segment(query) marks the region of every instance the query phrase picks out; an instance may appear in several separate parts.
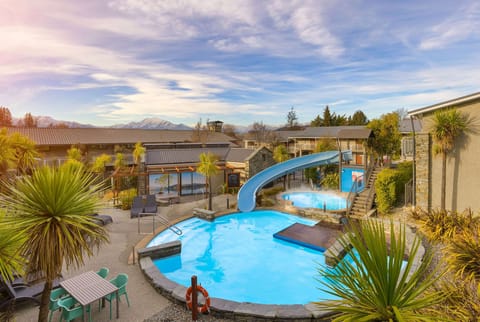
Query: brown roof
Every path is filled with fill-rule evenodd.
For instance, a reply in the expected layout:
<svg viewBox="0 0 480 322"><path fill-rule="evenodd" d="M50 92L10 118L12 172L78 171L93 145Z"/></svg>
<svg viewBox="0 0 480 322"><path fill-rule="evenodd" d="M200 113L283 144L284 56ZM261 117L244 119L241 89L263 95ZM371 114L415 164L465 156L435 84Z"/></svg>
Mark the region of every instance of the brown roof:
<svg viewBox="0 0 480 322"><path fill-rule="evenodd" d="M137 142L148 143L168 143L191 142L193 130L156 130L134 129L93 128L69 128L65 129L49 128L7 128L9 134L17 132L29 138L38 145L46 145L50 146L59 145L88 144L133 144ZM235 147L234 139L220 132L209 132L207 139L208 142L228 142Z"/></svg>
<svg viewBox="0 0 480 322"><path fill-rule="evenodd" d="M232 162L245 162L246 159L252 154L256 152L256 150L249 149L243 148L231 148L227 156L226 160Z"/></svg>
<svg viewBox="0 0 480 322"><path fill-rule="evenodd" d="M190 149L147 149L146 156L145 160L147 165L166 165L173 164L177 165L184 164L198 164L199 160L199 155L202 153L212 153L218 157L220 162L225 161L227 155L230 148L226 146L224 147L209 147Z"/></svg>

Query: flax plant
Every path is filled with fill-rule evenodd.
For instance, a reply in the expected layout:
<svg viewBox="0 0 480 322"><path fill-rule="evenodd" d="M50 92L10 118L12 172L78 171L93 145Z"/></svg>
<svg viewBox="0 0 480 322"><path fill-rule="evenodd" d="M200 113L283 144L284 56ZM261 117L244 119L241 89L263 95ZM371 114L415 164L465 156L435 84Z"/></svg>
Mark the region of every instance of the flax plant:
<svg viewBox="0 0 480 322"><path fill-rule="evenodd" d="M108 241L108 236L106 230L95 222L91 215L99 208L99 200L96 192L100 189L99 185L94 183L95 177L91 174L85 172L83 166L65 164L59 168L42 167L34 171L32 176L26 176L10 186L8 193L3 195L6 207L11 211L1 224L7 225L15 235L28 237L18 248L19 252L28 259L27 271L36 272L42 272L45 278L45 286L41 299L38 321L47 321L49 310L49 298L54 279L60 275L63 267L79 267L83 265L85 256L93 256L95 248Z"/></svg>
<svg viewBox="0 0 480 322"><path fill-rule="evenodd" d="M432 256L430 252L426 251L420 263L416 257L421 243L419 239L415 237L411 244L409 258L404 263L404 257L407 250L407 241L405 227L402 223L396 232L394 224L390 223L389 233L386 234L384 224L379 221L369 220L357 225L352 225L346 233L339 240L342 246L350 250L348 254L351 260L344 259L339 261L335 268L321 266L319 270L320 276L319 280L323 290L339 299L316 303L323 309L328 309L336 313L333 321L438 321L433 312L424 311L442 299L442 292L433 290L432 286L441 275L435 270L428 271Z"/></svg>

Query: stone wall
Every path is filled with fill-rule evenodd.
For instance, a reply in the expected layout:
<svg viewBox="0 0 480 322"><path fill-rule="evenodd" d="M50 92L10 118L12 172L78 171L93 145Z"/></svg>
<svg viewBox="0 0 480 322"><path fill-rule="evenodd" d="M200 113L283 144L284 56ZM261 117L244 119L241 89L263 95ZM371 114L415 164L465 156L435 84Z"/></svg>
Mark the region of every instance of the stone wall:
<svg viewBox="0 0 480 322"><path fill-rule="evenodd" d="M431 206L431 168L432 146L432 141L430 135L427 133L420 133L415 136L416 156L416 164L415 169L416 181L415 185L416 193L416 206L420 207L426 210L430 210Z"/></svg>
<svg viewBox="0 0 480 322"><path fill-rule="evenodd" d="M273 153L267 148L264 147L257 150L255 154L246 161L245 170L247 177L247 179L250 178L259 172L275 164L275 160L273 158Z"/></svg>

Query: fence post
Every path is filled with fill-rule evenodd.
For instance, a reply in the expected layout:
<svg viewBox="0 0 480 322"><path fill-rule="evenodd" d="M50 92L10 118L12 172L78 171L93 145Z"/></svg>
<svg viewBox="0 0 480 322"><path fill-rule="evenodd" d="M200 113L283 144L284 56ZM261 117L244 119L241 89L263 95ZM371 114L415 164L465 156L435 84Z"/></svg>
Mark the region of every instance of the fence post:
<svg viewBox="0 0 480 322"><path fill-rule="evenodd" d="M197 277L198 276L194 275L191 277L192 297L192 321L197 321L198 317L198 302L197 283Z"/></svg>

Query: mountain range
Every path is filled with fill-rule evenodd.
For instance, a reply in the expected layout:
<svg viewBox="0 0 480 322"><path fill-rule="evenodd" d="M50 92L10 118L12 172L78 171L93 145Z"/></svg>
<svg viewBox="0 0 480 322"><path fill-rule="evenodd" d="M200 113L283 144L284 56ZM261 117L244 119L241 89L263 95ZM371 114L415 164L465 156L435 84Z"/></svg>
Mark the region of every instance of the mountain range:
<svg viewBox="0 0 480 322"><path fill-rule="evenodd" d="M146 118L141 121L137 122L131 122L123 124L116 124L108 127L113 128L126 128L149 129L154 129L177 130L192 130L192 128L184 124L175 124L171 122L157 118ZM49 116L34 116L38 127L48 127L64 125L70 128L93 128L97 126L89 124L84 124L76 122L70 121L57 120ZM17 119L13 118L13 124L16 125L24 119L19 118Z"/></svg>

